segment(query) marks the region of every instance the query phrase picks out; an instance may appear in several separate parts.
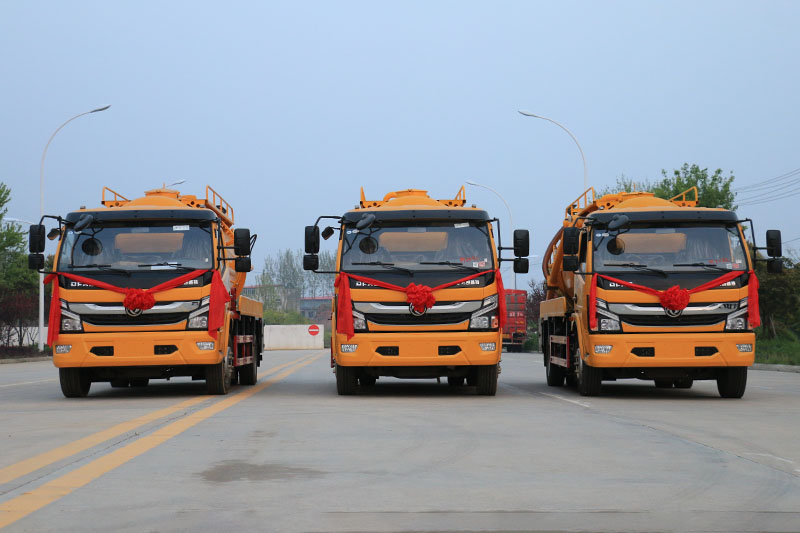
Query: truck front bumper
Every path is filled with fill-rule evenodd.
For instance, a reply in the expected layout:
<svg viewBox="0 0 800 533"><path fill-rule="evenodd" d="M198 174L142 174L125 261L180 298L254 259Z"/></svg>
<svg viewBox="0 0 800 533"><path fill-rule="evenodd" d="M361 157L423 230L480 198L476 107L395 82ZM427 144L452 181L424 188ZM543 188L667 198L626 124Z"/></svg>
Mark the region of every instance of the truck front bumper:
<svg viewBox="0 0 800 533"><path fill-rule="evenodd" d="M612 368L675 367L705 367L750 366L754 363L755 347L755 336L752 332L736 333L697 333L621 334L589 335L587 363L593 367Z"/></svg>
<svg viewBox="0 0 800 533"><path fill-rule="evenodd" d="M119 367L142 366L195 365L217 364L221 359L219 339L215 340L204 331L163 331L142 333L101 333L61 334L55 343L53 361L56 367ZM70 346L68 353L57 353L57 346ZM211 349L200 349L197 343L209 343L213 342Z"/></svg>
<svg viewBox="0 0 800 533"><path fill-rule="evenodd" d="M357 334L348 340L345 335L335 334L333 340L336 344L333 351L336 362L343 366L371 366L384 367L407 366L451 366L474 365L493 365L500 361L502 348L501 335L497 332L463 332L443 332L395 334L391 333L367 333ZM350 352L341 345L349 346Z"/></svg>

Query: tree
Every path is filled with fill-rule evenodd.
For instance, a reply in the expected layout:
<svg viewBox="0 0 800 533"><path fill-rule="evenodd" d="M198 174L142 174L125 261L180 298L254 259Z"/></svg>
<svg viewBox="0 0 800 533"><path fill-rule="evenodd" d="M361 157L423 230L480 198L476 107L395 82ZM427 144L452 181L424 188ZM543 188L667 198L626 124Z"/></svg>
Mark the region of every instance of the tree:
<svg viewBox="0 0 800 533"><path fill-rule="evenodd" d="M540 316L540 311L539 309L540 303L546 299L547 290L546 285L546 281L537 282L531 279L528 283L529 289L526 301L526 312L528 323L536 327L538 327Z"/></svg>
<svg viewBox="0 0 800 533"><path fill-rule="evenodd" d="M764 262L760 261L756 263L756 274L759 280L759 304L763 327L761 334L768 338L775 338L781 336L800 336L800 257L795 256L783 257L784 269L783 274L767 274Z"/></svg>

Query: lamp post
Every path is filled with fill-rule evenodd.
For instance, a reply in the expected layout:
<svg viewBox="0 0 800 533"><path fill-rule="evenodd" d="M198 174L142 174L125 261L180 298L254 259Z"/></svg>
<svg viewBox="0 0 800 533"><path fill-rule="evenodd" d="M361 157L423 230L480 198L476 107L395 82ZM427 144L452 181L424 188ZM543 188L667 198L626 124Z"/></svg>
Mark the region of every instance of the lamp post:
<svg viewBox="0 0 800 533"><path fill-rule="evenodd" d="M584 191L588 189L588 179L586 159L583 151L576 137L564 126L556 121L549 118L534 114L530 112L520 110L519 113L525 116L530 117L537 118L548 121L558 126L568 133L579 149L583 164L584 176Z"/></svg>
<svg viewBox="0 0 800 533"><path fill-rule="evenodd" d="M111 105L109 105L78 114L68 119L57 128L50 137L45 146L43 152L40 165L40 216L44 217L44 167L47 151L51 142L58 132L70 122L82 116L107 110ZM43 331L44 329L44 276L41 272L39 275L39 318L38 347L39 351L43 351L44 345ZM48 327L55 327L52 324Z"/></svg>
<svg viewBox="0 0 800 533"><path fill-rule="evenodd" d="M470 185L484 188L492 192L499 197L506 207L508 211L509 215L509 224L513 232L513 219L512 212L510 207L506 201L497 191L490 187L467 179L466 183ZM513 287L516 291L516 273L514 273L513 280Z"/></svg>

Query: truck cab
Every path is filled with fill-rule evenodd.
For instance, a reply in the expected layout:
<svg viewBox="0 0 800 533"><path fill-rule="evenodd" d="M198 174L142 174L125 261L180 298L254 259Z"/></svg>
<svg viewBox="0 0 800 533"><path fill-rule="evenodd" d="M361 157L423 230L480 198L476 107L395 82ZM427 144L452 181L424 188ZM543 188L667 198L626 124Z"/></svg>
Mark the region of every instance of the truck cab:
<svg viewBox="0 0 800 533"><path fill-rule="evenodd" d="M495 227L498 221L474 206L467 208L463 186L454 200L434 200L425 191L413 189L389 193L381 201L367 201L362 190L360 205L342 216L330 216L338 223L339 235L336 269L335 298L333 309L331 356L339 394L353 394L358 388L372 386L379 377L414 378L447 378L451 386L475 385L479 394L495 395L502 347L503 291L500 267L502 246L495 239ZM321 216L315 225L306 228L306 247L305 268L317 271ZM519 230L515 234L515 272L527 272L528 231ZM330 226L322 232L322 237L331 237L335 230Z"/></svg>

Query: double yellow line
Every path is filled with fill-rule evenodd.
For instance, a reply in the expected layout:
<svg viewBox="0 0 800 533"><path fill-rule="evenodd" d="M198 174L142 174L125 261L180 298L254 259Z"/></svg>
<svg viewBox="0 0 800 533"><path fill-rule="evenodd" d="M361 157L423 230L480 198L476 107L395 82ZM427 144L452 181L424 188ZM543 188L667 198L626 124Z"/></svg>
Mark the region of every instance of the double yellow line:
<svg viewBox="0 0 800 533"><path fill-rule="evenodd" d="M87 464L21 495L0 504L0 528L7 526L84 486L92 481L163 443L216 414L250 397L318 359L322 355L313 355L271 368L263 374L270 376L266 381L262 378L257 385L227 397L207 407L189 414ZM209 396L199 396L120 424L31 458L0 469L0 485L4 484L147 424L181 411L208 400Z"/></svg>

